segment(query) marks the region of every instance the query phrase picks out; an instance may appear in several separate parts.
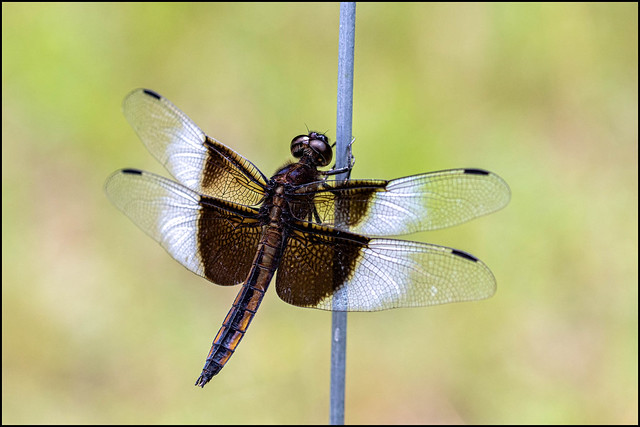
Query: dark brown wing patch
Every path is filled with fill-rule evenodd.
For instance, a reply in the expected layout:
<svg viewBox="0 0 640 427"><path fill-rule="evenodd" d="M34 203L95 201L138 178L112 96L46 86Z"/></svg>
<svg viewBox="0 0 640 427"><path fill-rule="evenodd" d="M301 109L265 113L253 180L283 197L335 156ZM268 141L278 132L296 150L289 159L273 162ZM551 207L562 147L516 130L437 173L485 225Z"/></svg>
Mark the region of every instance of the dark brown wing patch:
<svg viewBox="0 0 640 427"><path fill-rule="evenodd" d="M204 277L217 284L225 286L240 284L246 279L256 253L261 234L262 228L255 212L230 207L228 203L217 199L202 197L200 203L202 207L198 221L197 234L198 249L204 270Z"/></svg>
<svg viewBox="0 0 640 427"><path fill-rule="evenodd" d="M353 273L362 249L366 246L369 239L363 236L337 231L311 224L299 224L299 228L290 231L287 237L286 247L277 273L276 288L279 297L287 303L302 307L315 307L323 300L332 295L341 286L346 283ZM342 236L336 239L335 235Z"/></svg>

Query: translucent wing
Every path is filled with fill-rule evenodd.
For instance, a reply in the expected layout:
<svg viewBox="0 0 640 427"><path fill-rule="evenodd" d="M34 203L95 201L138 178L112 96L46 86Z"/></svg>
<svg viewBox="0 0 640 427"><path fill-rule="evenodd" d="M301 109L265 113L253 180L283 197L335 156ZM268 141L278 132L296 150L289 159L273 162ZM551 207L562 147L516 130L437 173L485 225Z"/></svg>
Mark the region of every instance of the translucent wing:
<svg viewBox="0 0 640 427"><path fill-rule="evenodd" d="M157 158L178 181L190 189L202 194L231 201L242 205L251 206L257 205L264 194L264 186L267 180L265 176L248 160L214 139L205 135L193 121L168 100L155 92L145 89L138 89L128 94L123 103L123 113L149 151Z"/></svg>
<svg viewBox="0 0 640 427"><path fill-rule="evenodd" d="M350 232L372 236L391 236L450 227L503 208L510 200L510 188L497 174L479 169L455 169L423 174L386 181L382 180L365 180L329 181L319 185L315 183L309 186L298 188L291 192L293 213L304 212L306 216L297 219L316 222Z"/></svg>
<svg viewBox="0 0 640 427"><path fill-rule="evenodd" d="M106 181L105 190L111 202L127 215L133 222L154 239L175 259L189 270L219 285L229 286L242 283L246 278L256 252L262 229L256 209L200 195L179 184L165 178L143 171L132 169L123 169L112 174Z"/></svg>
<svg viewBox="0 0 640 427"><path fill-rule="evenodd" d="M300 222L290 234L277 275L276 284L277 294L286 302L297 306L339 311L374 311L402 307L424 306L483 299L492 296L497 288L495 278L485 264L466 252L431 244L389 239L372 239L349 233L339 232L310 223Z"/></svg>

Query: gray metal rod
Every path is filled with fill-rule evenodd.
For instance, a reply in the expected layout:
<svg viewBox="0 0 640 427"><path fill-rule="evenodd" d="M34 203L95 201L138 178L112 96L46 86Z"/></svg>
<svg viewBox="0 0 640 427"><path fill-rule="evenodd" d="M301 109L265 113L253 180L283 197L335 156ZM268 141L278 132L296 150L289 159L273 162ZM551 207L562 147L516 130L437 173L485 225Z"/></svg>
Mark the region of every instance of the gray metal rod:
<svg viewBox="0 0 640 427"><path fill-rule="evenodd" d="M340 2L340 9L338 77L337 94L336 158L336 168L346 167L348 163L348 151L352 136L353 77L354 63L355 21L355 2ZM330 425L344 425L345 390L347 312L332 311L332 315L330 403ZM343 179L348 177L348 173L336 175L336 179Z"/></svg>

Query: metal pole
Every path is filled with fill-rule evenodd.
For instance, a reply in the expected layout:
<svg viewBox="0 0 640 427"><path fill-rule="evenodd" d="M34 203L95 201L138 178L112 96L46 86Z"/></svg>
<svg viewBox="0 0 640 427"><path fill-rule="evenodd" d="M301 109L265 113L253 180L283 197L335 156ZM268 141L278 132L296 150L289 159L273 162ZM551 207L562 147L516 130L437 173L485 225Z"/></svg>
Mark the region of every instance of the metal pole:
<svg viewBox="0 0 640 427"><path fill-rule="evenodd" d="M348 162L348 151L352 136L353 75L354 65L355 19L355 2L340 2L340 9L338 77L337 96L336 156L336 168L346 167ZM330 425L344 425L346 345L347 312L332 311L332 315L330 405ZM336 179L343 179L347 177L348 173L336 175Z"/></svg>

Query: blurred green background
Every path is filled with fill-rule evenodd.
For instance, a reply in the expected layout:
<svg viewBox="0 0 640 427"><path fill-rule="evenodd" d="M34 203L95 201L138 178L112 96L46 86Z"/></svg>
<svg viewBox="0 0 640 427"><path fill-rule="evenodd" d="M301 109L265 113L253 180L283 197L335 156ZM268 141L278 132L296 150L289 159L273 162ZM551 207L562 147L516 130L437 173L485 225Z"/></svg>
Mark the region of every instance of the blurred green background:
<svg viewBox="0 0 640 427"><path fill-rule="evenodd" d="M247 336L227 366L204 390L194 387L210 345L238 290L214 286L185 270L107 201L102 188L106 176L120 167L135 167L166 174L137 138L120 112L123 97L137 87L149 87L170 99L208 133L252 160L268 175L288 159L290 138L311 128L335 136L338 4L2 4L2 423L325 423L328 419L330 313L288 306L270 290ZM512 201L506 209L462 226L408 237L470 251L488 264L498 280L498 293L489 301L349 315L346 405L346 423L638 423L638 4L375 4L357 6L354 107L355 165L352 177L385 179L454 167L482 167L498 173L512 186Z"/></svg>

